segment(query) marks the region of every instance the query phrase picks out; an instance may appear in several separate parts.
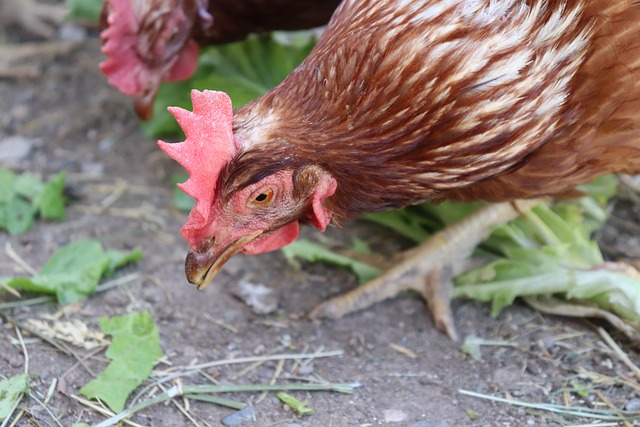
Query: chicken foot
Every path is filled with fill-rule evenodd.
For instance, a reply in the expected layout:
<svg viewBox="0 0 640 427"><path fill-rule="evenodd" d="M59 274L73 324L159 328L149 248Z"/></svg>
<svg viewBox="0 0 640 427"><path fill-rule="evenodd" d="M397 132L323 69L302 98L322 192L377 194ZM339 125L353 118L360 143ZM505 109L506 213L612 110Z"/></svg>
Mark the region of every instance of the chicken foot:
<svg viewBox="0 0 640 427"><path fill-rule="evenodd" d="M457 340L457 334L450 305L453 292L453 277L465 271L472 252L496 227L514 219L522 213L547 200L545 199L532 199L488 205L465 219L435 234L420 245L404 253L401 261L389 269L381 276L347 293L331 299L317 306L310 314L310 318L330 318L335 319L393 297L404 290L414 290L423 296L432 315L437 328L445 333L453 340Z"/></svg>

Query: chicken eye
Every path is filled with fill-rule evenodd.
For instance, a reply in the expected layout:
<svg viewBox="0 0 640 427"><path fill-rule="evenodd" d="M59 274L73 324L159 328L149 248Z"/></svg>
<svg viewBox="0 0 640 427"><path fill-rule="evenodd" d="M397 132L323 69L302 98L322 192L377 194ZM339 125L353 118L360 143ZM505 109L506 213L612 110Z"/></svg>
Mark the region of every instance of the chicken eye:
<svg viewBox="0 0 640 427"><path fill-rule="evenodd" d="M267 190L259 193L250 203L255 206L264 206L269 204L273 198L273 192L272 188Z"/></svg>

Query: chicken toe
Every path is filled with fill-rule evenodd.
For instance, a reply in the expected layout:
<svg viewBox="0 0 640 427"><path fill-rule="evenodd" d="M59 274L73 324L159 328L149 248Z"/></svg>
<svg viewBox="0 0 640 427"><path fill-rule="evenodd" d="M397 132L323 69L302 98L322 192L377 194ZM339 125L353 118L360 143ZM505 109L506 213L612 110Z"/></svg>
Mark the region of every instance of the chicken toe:
<svg viewBox="0 0 640 427"><path fill-rule="evenodd" d="M450 304L453 292L452 278L466 270L470 256L477 245L487 238L493 229L515 218L523 212L545 201L544 198L489 205L459 222L437 233L417 247L406 252L400 262L388 270L381 276L345 294L331 299L317 306L310 314L310 318L330 318L335 319L393 297L402 291L409 290L417 291L425 299L433 317L436 327L447 334L451 339L456 340L457 336Z"/></svg>

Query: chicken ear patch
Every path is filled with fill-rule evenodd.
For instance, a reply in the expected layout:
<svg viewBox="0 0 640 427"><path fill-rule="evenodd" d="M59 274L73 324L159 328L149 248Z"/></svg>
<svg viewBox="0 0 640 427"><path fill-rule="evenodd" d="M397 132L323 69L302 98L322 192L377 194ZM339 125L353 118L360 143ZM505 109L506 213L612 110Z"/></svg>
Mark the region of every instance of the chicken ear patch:
<svg viewBox="0 0 640 427"><path fill-rule="evenodd" d="M337 187L337 183L335 179L327 175L324 175L317 186L312 198L313 213L310 217L310 220L313 225L321 231L324 231L331 220L332 212L327 209L323 206L323 201L328 197L332 196L335 192Z"/></svg>
<svg viewBox="0 0 640 427"><path fill-rule="evenodd" d="M208 237L213 220L212 209L218 179L221 172L237 150L232 131L232 106L230 98L223 92L205 90L201 92L194 89L191 94L193 107L193 112L176 107L169 107L169 111L173 114L186 135L184 142L174 144L158 141L159 147L168 155L179 163L188 171L190 178L184 183L178 185L186 194L194 198L196 203L180 232L192 249L197 249L201 242Z"/></svg>

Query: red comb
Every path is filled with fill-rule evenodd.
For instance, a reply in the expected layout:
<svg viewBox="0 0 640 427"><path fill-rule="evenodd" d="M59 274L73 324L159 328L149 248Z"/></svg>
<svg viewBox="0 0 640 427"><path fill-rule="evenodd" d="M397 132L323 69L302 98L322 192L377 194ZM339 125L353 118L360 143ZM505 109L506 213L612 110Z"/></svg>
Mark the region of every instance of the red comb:
<svg viewBox="0 0 640 427"><path fill-rule="evenodd" d="M188 171L190 178L184 183L178 185L186 194L194 198L196 203L180 232L191 248L196 249L203 240L209 236L209 229L213 221L211 210L215 194L216 186L221 171L232 158L237 149L234 140L232 128L232 106L230 98L223 92L206 90L202 92L193 89L191 93L193 108L193 112L176 107L169 107L169 111L173 114L186 135L186 141L179 143L169 143L158 141L159 147L168 155L179 163Z"/></svg>

